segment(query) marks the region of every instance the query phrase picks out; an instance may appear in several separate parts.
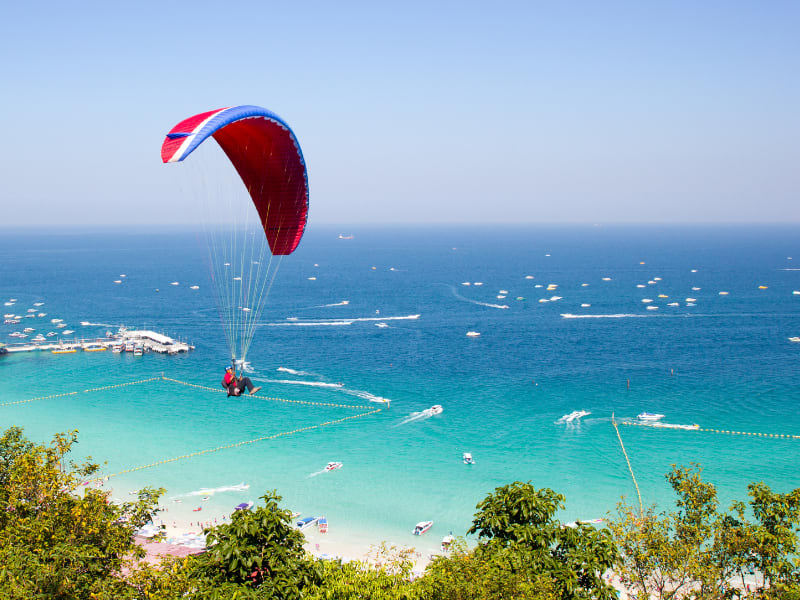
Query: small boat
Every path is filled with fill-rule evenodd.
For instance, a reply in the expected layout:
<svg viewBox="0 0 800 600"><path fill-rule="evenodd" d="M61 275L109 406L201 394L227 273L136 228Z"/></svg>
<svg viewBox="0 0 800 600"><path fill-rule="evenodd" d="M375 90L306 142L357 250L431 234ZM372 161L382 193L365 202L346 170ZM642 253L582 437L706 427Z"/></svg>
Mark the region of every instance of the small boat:
<svg viewBox="0 0 800 600"><path fill-rule="evenodd" d="M195 285L191 286L190 285L190 289L194 290L198 290L199 288L199 286Z"/></svg>
<svg viewBox="0 0 800 600"><path fill-rule="evenodd" d="M35 331L35 329L30 327L27 327L23 329L23 332L28 333Z"/></svg>
<svg viewBox="0 0 800 600"><path fill-rule="evenodd" d="M76 353L77 350L74 348L60 348L56 349L53 349L51 352L54 354L59 354Z"/></svg>
<svg viewBox="0 0 800 600"><path fill-rule="evenodd" d="M432 415L439 414L443 412L443 409L441 405L435 405L428 409L428 410Z"/></svg>
<svg viewBox="0 0 800 600"><path fill-rule="evenodd" d="M194 512L198 512L202 510L202 507L197 507L191 510Z"/></svg>
<svg viewBox="0 0 800 600"><path fill-rule="evenodd" d="M296 529L303 530L317 523L321 517L306 517L296 522Z"/></svg>
<svg viewBox="0 0 800 600"><path fill-rule="evenodd" d="M344 463L340 462L329 462L325 468L326 471L330 471L338 469L342 467Z"/></svg>
<svg viewBox="0 0 800 600"><path fill-rule="evenodd" d="M451 531L451 533L443 537L441 544L441 550L444 554L449 551L451 546L455 539Z"/></svg>
<svg viewBox="0 0 800 600"><path fill-rule="evenodd" d="M56 326L58 328L62 328L62 329L67 327L67 324L63 323L57 323Z"/></svg>
<svg viewBox="0 0 800 600"><path fill-rule="evenodd" d="M108 349L104 346L103 346L96 344L89 344L82 349L86 352L96 352L105 351Z"/></svg>
<svg viewBox="0 0 800 600"><path fill-rule="evenodd" d="M37 317L41 318L46 316L46 313L41 312L37 314Z"/></svg>
<svg viewBox="0 0 800 600"><path fill-rule="evenodd" d="M328 523L326 518L324 517L320 517L317 524L318 525L318 529L320 533L327 533L328 531Z"/></svg>
<svg viewBox="0 0 800 600"><path fill-rule="evenodd" d="M464 464L470 465L474 465L475 463L474 459L471 454L471 453L467 452L463 453L462 457Z"/></svg>
<svg viewBox="0 0 800 600"><path fill-rule="evenodd" d="M127 341L126 340L124 350L125 348L125 352L133 352L135 347L135 345L133 341Z"/></svg>
<svg viewBox="0 0 800 600"><path fill-rule="evenodd" d="M122 342L114 342L111 347L113 353L121 353L124 349L124 343Z"/></svg>
<svg viewBox="0 0 800 600"><path fill-rule="evenodd" d="M480 332L474 331L468 331L466 334L466 336L471 337L478 337L481 335Z"/></svg>
<svg viewBox="0 0 800 600"><path fill-rule="evenodd" d="M144 347L141 345L135 345L134 348L133 352L133 356L142 356L144 351Z"/></svg>
<svg viewBox="0 0 800 600"><path fill-rule="evenodd" d="M558 422L563 423L570 423L577 419L590 415L591 413L587 411L583 410L578 410L570 413L561 417Z"/></svg>
<svg viewBox="0 0 800 600"><path fill-rule="evenodd" d="M800 337L795 336L787 338L789 341L795 343L800 343Z"/></svg>
<svg viewBox="0 0 800 600"><path fill-rule="evenodd" d="M649 421L651 422L658 421L666 415L654 413L644 412L638 415L637 418L642 421Z"/></svg>
<svg viewBox="0 0 800 600"><path fill-rule="evenodd" d="M245 502L238 504L234 509L234 511L244 510L248 510L254 506L253 502Z"/></svg>
<svg viewBox="0 0 800 600"><path fill-rule="evenodd" d="M433 525L433 521L424 521L418 523L415 527L413 531L413 535L421 535L427 532Z"/></svg>
<svg viewBox="0 0 800 600"><path fill-rule="evenodd" d="M53 318L55 319L51 319L51 323L59 323L63 321L63 319L57 318Z"/></svg>
<svg viewBox="0 0 800 600"><path fill-rule="evenodd" d="M37 302L33 304L33 306L38 307L43 305L45 303L43 302Z"/></svg>
<svg viewBox="0 0 800 600"><path fill-rule="evenodd" d="M74 331L72 330L66 330L62 332L65 335L69 335L74 333Z"/></svg>
<svg viewBox="0 0 800 600"><path fill-rule="evenodd" d="M53 337L57 335L57 333L51 331L46 334L48 338L49 337Z"/></svg>

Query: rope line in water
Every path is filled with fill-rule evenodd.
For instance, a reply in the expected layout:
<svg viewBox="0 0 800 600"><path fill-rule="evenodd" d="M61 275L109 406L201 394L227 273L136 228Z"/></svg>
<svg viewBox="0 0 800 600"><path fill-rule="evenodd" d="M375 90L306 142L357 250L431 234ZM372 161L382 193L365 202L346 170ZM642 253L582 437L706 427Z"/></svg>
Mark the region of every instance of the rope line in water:
<svg viewBox="0 0 800 600"><path fill-rule="evenodd" d="M643 423L629 422L623 421L622 425L646 427L653 429L662 430L685 431L696 431L721 434L749 436L774 438L795 439L800 439L800 435L785 434L750 432L717 429L709 428L695 428L689 429L681 427L656 427Z"/></svg>
<svg viewBox="0 0 800 600"><path fill-rule="evenodd" d="M643 505L640 490L632 468L631 464L620 435L613 413L612 415L611 421L619 441L620 446L625 457L629 471L633 480L639 501L640 511L640 518L643 514Z"/></svg>
<svg viewBox="0 0 800 600"><path fill-rule="evenodd" d="M76 395L82 393L87 393L135 385L146 383L162 379L162 377L154 377L151 378L118 384L107 385L79 391L75 391L36 397L24 400L12 401L0 404L0 407L20 404L43 400Z"/></svg>
<svg viewBox="0 0 800 600"><path fill-rule="evenodd" d="M370 411L314 425L304 427L293 430L246 440L217 447L194 452L178 456L131 468L107 475L95 480L105 479L158 466L172 462L191 458L206 454L243 446L267 440L275 439L340 423L345 421L362 417L381 412L382 409L375 409Z"/></svg>
<svg viewBox="0 0 800 600"><path fill-rule="evenodd" d="M318 406L354 409L372 409L372 406L330 403L308 401L292 400L274 397L251 395L245 396L257 399L279 402ZM190 387L221 393L227 393L226 389L217 388L186 382L172 378L162 376L161 379Z"/></svg>

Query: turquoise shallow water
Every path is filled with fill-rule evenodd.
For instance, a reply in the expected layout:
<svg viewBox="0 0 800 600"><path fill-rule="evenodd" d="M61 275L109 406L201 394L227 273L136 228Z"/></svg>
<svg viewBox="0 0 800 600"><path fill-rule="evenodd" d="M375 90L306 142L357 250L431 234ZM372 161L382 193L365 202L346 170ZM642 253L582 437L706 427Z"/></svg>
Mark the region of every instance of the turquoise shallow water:
<svg viewBox="0 0 800 600"><path fill-rule="evenodd" d="M354 240L337 240L338 231L311 228L297 252L284 260L249 356L252 377L268 396L326 404L382 406L370 400L390 398L392 409L324 427L210 453L114 477L110 483L119 497L146 484L166 487L167 519L187 522L229 514L231 507L275 487L287 506L307 514L326 514L333 530L365 539L415 543L410 531L418 520L434 519L433 542L450 531L463 535L479 501L497 486L520 480L553 488L567 497L563 520L604 516L624 494L633 502L635 493L610 420L649 411L667 414L665 421L720 429L799 434L798 345L786 338L800 334L800 271L791 270L800 257L797 228L687 227L446 229L442 228L353 229ZM227 354L201 245L192 231L156 231L6 232L0 239L0 301L19 300L3 312L23 313L37 301L48 317L25 320L42 331L51 330L49 318L62 318L81 334L100 334L118 325L153 328L197 344L197 351L182 356L27 353L0 357L0 403L165 375L205 386L218 387ZM40 441L68 428L81 430L77 452L105 462L109 474L169 458L319 424L362 412L351 408L228 398L224 394L159 381L145 384L0 407L0 426L23 425L28 435ZM667 507L671 498L664 476L673 464L701 463L725 503L745 497L747 483L760 479L782 491L797 487L800 441L622 426L621 431L645 501ZM556 422L561 416L579 408L593 413L572 428ZM220 491L203 503L190 492L246 483L249 489ZM350 319L349 325L299 325L289 319ZM441 415L403 422L435 403L445 407ZM341 470L314 475L332 459L345 463ZM7 334L24 326L1 325L2 341L14 341ZM461 464L464 450L475 455L475 467ZM644 297L660 309L647 311Z"/></svg>

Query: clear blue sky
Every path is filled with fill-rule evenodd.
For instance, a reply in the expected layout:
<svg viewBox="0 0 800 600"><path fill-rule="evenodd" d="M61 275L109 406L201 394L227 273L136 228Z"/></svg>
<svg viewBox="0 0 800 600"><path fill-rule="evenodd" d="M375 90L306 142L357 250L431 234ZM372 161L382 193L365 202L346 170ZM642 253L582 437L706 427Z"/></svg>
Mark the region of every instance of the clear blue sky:
<svg viewBox="0 0 800 600"><path fill-rule="evenodd" d="M341 223L708 222L800 222L800 2L395 2L166 2L5 2L0 30L0 112L2 119L0 210L4 216L19 215L25 223L109 224L181 222L188 207L179 199L171 168L160 163L159 150L164 134L181 119L202 111L235 104L258 104L279 113L296 132L308 163L311 192L310 226Z"/></svg>

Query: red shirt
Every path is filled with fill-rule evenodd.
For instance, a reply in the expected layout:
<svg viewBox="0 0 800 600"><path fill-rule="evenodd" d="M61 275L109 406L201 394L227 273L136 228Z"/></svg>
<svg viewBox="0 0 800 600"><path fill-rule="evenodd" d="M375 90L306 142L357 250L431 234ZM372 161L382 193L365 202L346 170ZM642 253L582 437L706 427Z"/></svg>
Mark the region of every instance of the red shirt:
<svg viewBox="0 0 800 600"><path fill-rule="evenodd" d="M228 371L226 371L224 379L225 385L229 385L234 378L234 374Z"/></svg>

